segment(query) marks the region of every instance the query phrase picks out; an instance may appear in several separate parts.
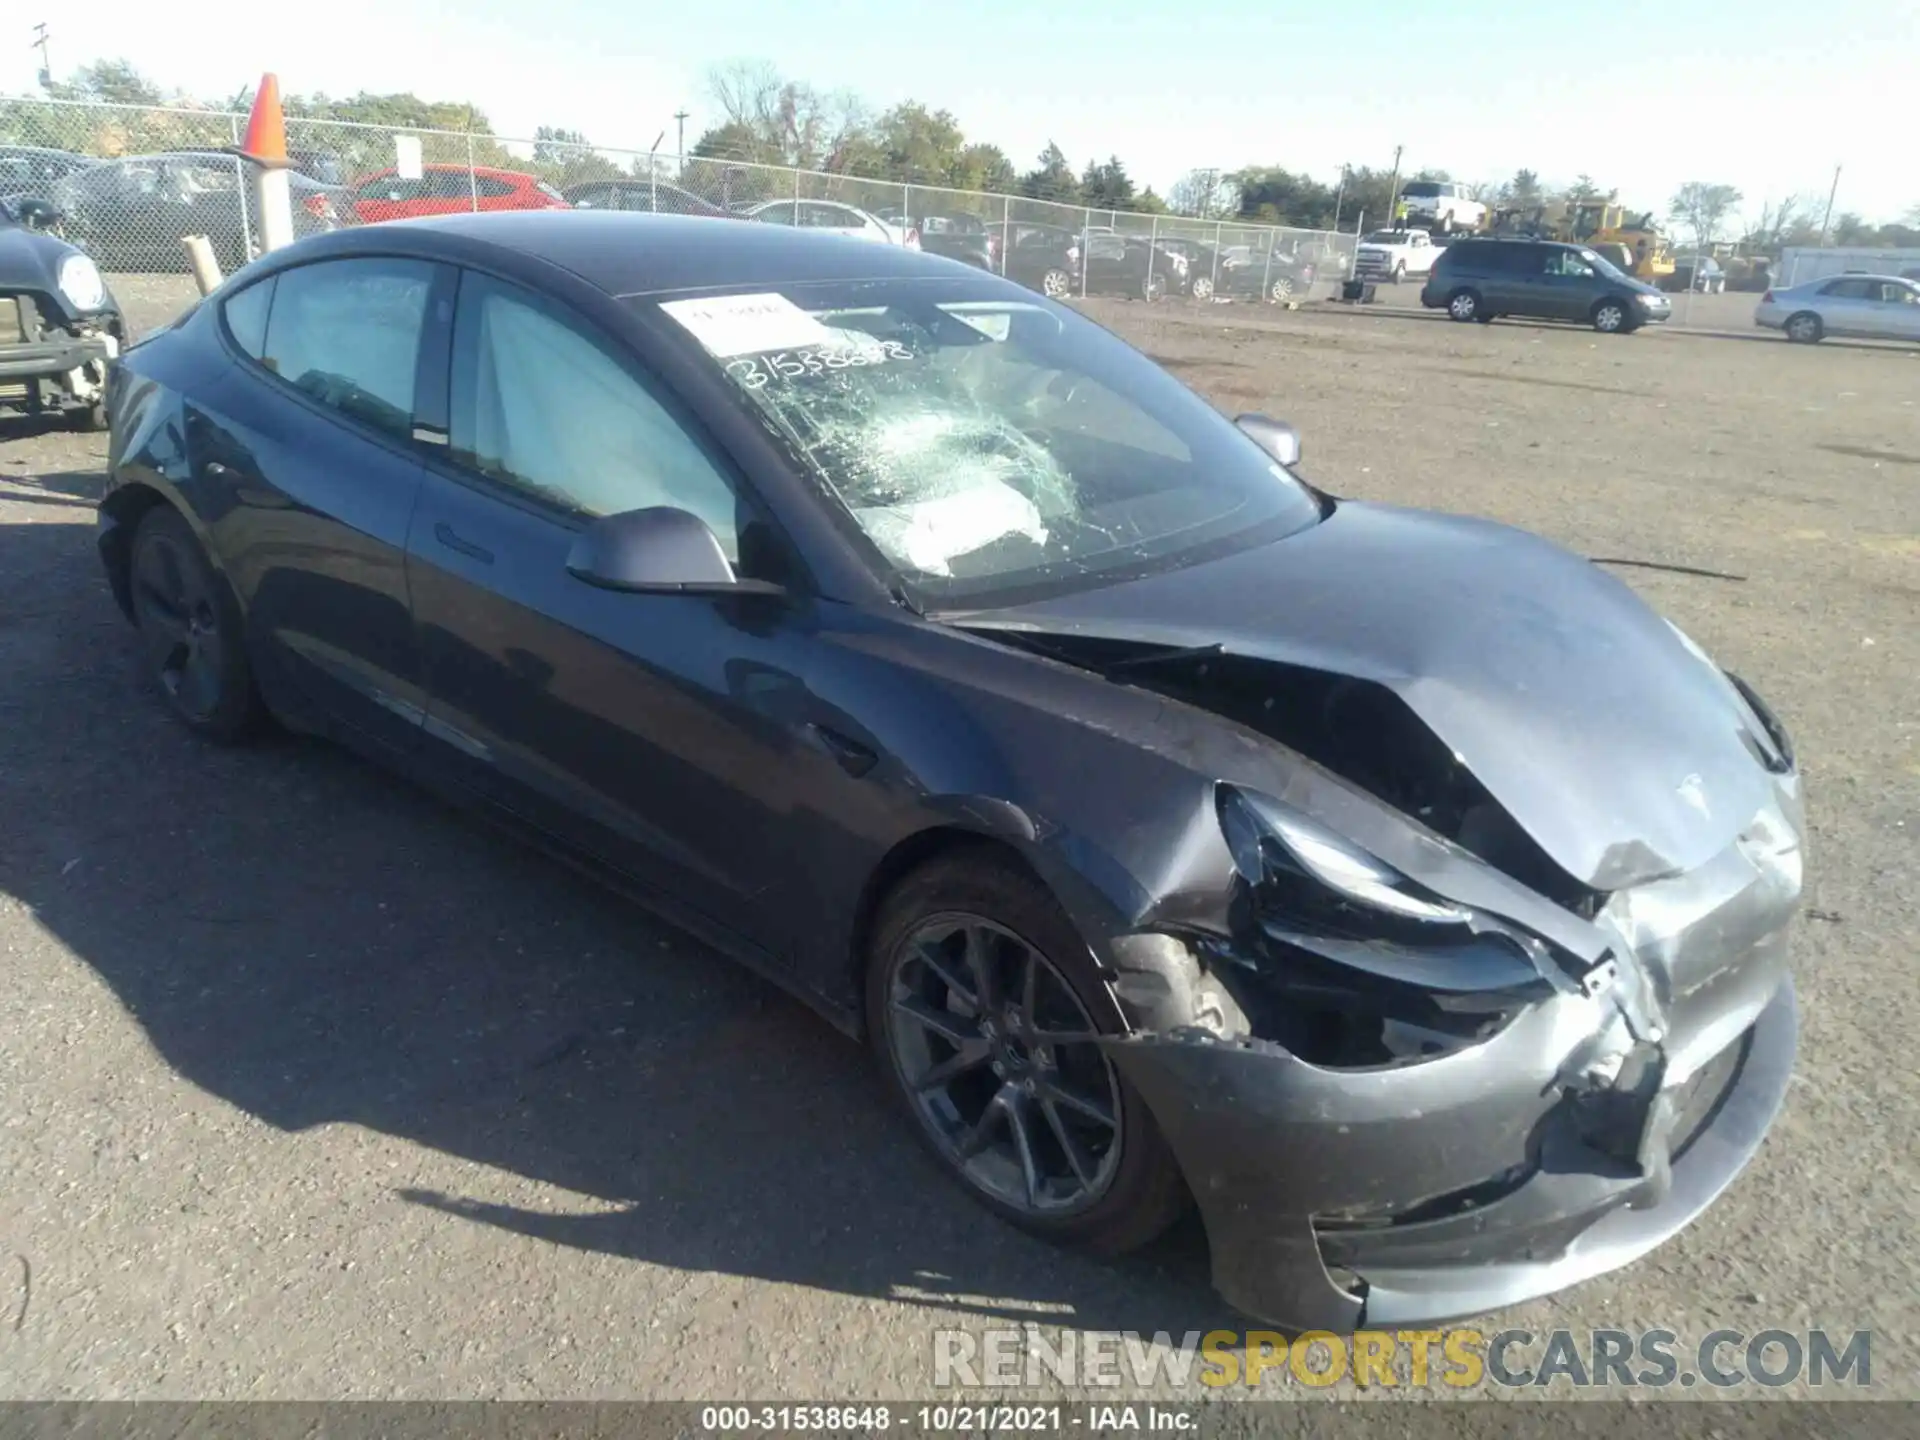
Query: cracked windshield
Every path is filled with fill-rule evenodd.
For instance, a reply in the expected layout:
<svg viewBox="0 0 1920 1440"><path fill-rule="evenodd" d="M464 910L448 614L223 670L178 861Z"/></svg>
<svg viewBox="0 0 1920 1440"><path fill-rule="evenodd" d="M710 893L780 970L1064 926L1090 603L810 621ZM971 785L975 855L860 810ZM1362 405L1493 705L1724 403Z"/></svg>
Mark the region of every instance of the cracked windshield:
<svg viewBox="0 0 1920 1440"><path fill-rule="evenodd" d="M1209 405L1097 326L1051 307L1014 300L949 298L921 283L791 287L788 292L667 301L659 308L693 334L770 426L805 459L914 589L935 604L963 604L1009 588L1058 583L1144 563L1173 563L1204 546L1285 535L1313 523L1319 512L1313 496Z"/></svg>

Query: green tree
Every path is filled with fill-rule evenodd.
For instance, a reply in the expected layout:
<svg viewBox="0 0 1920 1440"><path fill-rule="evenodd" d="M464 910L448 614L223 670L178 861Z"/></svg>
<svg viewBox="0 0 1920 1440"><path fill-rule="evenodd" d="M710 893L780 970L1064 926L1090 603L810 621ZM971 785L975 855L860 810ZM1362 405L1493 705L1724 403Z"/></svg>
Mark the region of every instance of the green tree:
<svg viewBox="0 0 1920 1440"><path fill-rule="evenodd" d="M809 85L786 78L765 63L741 62L715 68L708 76L709 91L735 135L749 142L738 158L815 170L846 171L871 168L877 156L865 104L848 92L822 92Z"/></svg>
<svg viewBox="0 0 1920 1440"><path fill-rule="evenodd" d="M1000 193L1011 193L1017 189L1018 179L1013 164L999 147L988 143L969 144L962 152L952 183L959 188Z"/></svg>
<svg viewBox="0 0 1920 1440"><path fill-rule="evenodd" d="M584 133L559 127L541 125L536 127L532 166L542 178L561 188L590 181L618 178L627 173L621 167L594 150ZM636 156L635 171L644 174L649 163L647 159Z"/></svg>
<svg viewBox="0 0 1920 1440"><path fill-rule="evenodd" d="M1233 177L1211 167L1188 171L1171 188L1167 203L1174 212L1206 219L1219 219L1237 214L1240 208L1240 190Z"/></svg>
<svg viewBox="0 0 1920 1440"><path fill-rule="evenodd" d="M956 184L965 149L965 138L954 116L946 110L931 111L920 102L902 102L885 112L874 125L872 140L885 178L939 185Z"/></svg>
<svg viewBox="0 0 1920 1440"><path fill-rule="evenodd" d="M1238 218L1264 223L1321 229L1332 228L1336 190L1305 175L1276 166L1249 167L1223 178L1239 192ZM1350 222L1361 207L1353 202L1351 172L1343 215Z"/></svg>
<svg viewBox="0 0 1920 1440"><path fill-rule="evenodd" d="M1107 161L1099 163L1089 162L1081 178L1081 202L1089 207L1107 209L1131 209L1135 196L1135 187L1118 156L1110 156Z"/></svg>
<svg viewBox="0 0 1920 1440"><path fill-rule="evenodd" d="M1021 193L1034 198L1072 204L1080 202L1080 183L1065 155L1055 143L1050 142L1039 157L1036 168L1022 177L1020 183Z"/></svg>
<svg viewBox="0 0 1920 1440"><path fill-rule="evenodd" d="M1542 205L1546 197L1536 172L1529 169L1521 169L1500 189L1499 199L1503 205L1521 209L1529 209Z"/></svg>
<svg viewBox="0 0 1920 1440"><path fill-rule="evenodd" d="M109 59L78 67L66 82L55 82L48 87L49 93L56 99L142 106L157 106L167 103L168 98L160 86L141 73L131 61L124 59Z"/></svg>

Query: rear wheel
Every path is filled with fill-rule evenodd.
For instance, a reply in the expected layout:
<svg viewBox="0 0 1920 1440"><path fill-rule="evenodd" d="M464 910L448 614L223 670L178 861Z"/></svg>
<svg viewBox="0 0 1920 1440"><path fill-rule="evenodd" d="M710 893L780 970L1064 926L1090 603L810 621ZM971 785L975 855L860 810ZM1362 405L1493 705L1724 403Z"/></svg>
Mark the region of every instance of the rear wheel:
<svg viewBox="0 0 1920 1440"><path fill-rule="evenodd" d="M1281 276L1272 279L1268 287L1269 298L1276 303L1284 302L1292 297L1294 290L1294 283L1289 277Z"/></svg>
<svg viewBox="0 0 1920 1440"><path fill-rule="evenodd" d="M1451 319L1462 323L1490 319L1484 312L1482 299L1475 290L1461 289L1450 295L1447 305L1447 311Z"/></svg>
<svg viewBox="0 0 1920 1440"><path fill-rule="evenodd" d="M1184 1182L1147 1109L1110 1063L1097 1038L1124 1032L1124 1022L1074 927L1043 887L1017 865L988 852L971 850L932 863L905 879L887 900L876 923L868 964L867 1004L870 1035L881 1070L923 1142L974 1197L1014 1224L1048 1238L1115 1252L1143 1245L1167 1227L1187 1203Z"/></svg>
<svg viewBox="0 0 1920 1440"><path fill-rule="evenodd" d="M225 581L215 570L183 516L162 503L147 512L136 531L130 559L130 596L142 647L143 669L178 719L199 734L226 744L242 739L256 726L262 712L242 645L239 610Z"/></svg>
<svg viewBox="0 0 1920 1440"><path fill-rule="evenodd" d="M1792 342L1806 344L1818 343L1824 336L1824 326L1820 317L1812 312L1800 312L1790 317L1784 327L1787 338Z"/></svg>

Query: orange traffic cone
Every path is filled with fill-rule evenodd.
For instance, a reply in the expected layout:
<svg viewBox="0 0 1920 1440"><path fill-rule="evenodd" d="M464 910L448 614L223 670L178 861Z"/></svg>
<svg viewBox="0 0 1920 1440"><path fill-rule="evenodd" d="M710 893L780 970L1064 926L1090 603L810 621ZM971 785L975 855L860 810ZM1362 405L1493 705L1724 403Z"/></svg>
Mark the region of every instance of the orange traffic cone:
<svg viewBox="0 0 1920 1440"><path fill-rule="evenodd" d="M242 151L249 159L265 166L285 166L287 162L286 130L277 75L268 73L263 76L250 115Z"/></svg>

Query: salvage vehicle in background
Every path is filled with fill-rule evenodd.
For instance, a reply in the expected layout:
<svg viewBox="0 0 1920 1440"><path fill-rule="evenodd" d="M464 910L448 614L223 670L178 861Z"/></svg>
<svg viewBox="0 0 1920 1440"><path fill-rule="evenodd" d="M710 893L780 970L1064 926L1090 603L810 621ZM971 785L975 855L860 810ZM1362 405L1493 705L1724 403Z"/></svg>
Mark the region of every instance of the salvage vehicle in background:
<svg viewBox="0 0 1920 1440"><path fill-rule="evenodd" d="M22 196L48 198L60 181L75 173L89 169L98 163L96 158L44 147L17 145L0 145L0 201Z"/></svg>
<svg viewBox="0 0 1920 1440"><path fill-rule="evenodd" d="M105 396L109 369L129 340L128 326L94 259L49 230L60 222L58 211L39 199L0 201L0 406L27 415L62 414L76 429L95 430L106 425Z"/></svg>
<svg viewBox="0 0 1920 1440"><path fill-rule="evenodd" d="M1782 331L1790 341L1811 344L1830 336L1889 340L1920 341L1920 280L1881 275L1845 274L1790 287L1775 287L1765 292L1754 314L1755 325Z"/></svg>
<svg viewBox="0 0 1920 1440"><path fill-rule="evenodd" d="M1082 242L1085 255L1084 294L1114 296L1153 302L1172 294L1188 294L1192 271L1186 255L1145 238L1095 230L1087 233Z"/></svg>
<svg viewBox="0 0 1920 1440"><path fill-rule="evenodd" d="M1010 240L1004 271L1007 278L1054 299L1065 299L1080 292L1083 232L1053 225L1033 222L1014 222L1010 227Z"/></svg>
<svg viewBox="0 0 1920 1440"><path fill-rule="evenodd" d="M753 205L744 211L745 217L758 222L844 235L910 249L921 249L921 238L917 231L903 222L891 223L857 207L839 202L807 200L773 200Z"/></svg>
<svg viewBox="0 0 1920 1440"><path fill-rule="evenodd" d="M572 207L558 189L533 174L491 167L427 163L418 178L403 177L392 167L360 178L350 186L352 216L363 223L479 211L564 209Z"/></svg>
<svg viewBox="0 0 1920 1440"><path fill-rule="evenodd" d="M1488 323L1501 316L1568 320L1587 324L1604 333L1628 334L1645 324L1665 322L1671 315L1671 301L1654 286L1621 271L1590 247L1525 239L1462 238L1444 249L1419 297L1424 308L1445 310L1454 321Z"/></svg>
<svg viewBox="0 0 1920 1440"><path fill-rule="evenodd" d="M1277 303L1308 293L1319 271L1315 263L1283 245L1275 245L1271 250L1246 244L1222 248L1220 277L1215 284L1216 293L1236 298L1263 298Z"/></svg>
<svg viewBox="0 0 1920 1440"><path fill-rule="evenodd" d="M725 209L675 185L646 179L616 179L584 182L566 187L562 192L563 197L576 208L706 216L713 218L738 218Z"/></svg>
<svg viewBox="0 0 1920 1440"><path fill-rule="evenodd" d="M943 255L986 270L998 271L1002 239L1000 225L990 223L973 214L927 215L905 222L918 232L921 249L932 254Z"/></svg>
<svg viewBox="0 0 1920 1440"><path fill-rule="evenodd" d="M1398 284L1408 276L1426 276L1446 247L1435 246L1429 233L1423 230L1395 229L1371 232L1362 239L1357 247L1354 278Z"/></svg>
<svg viewBox="0 0 1920 1440"><path fill-rule="evenodd" d="M1107 330L996 277L911 252L768 226L577 212L467 216L320 236L263 258L114 368L110 472L96 531L110 591L137 629L145 674L172 713L207 739L239 740L267 714L405 769L657 908L864 1038L905 1121L951 1178L997 1215L1044 1237L1118 1251L1147 1242L1197 1200L1223 1295L1255 1316L1300 1330L1406 1325L1506 1306L1629 1263L1691 1223L1752 1157L1787 1091L1796 1041L1787 931L1802 889L1802 787L1786 731L1759 696L1594 562L1494 522L1340 499L1300 478L1298 435L1264 416L1231 420Z"/></svg>
<svg viewBox="0 0 1920 1440"><path fill-rule="evenodd" d="M1409 228L1422 228L1444 234L1477 231L1487 222L1488 207L1469 193L1469 187L1458 182L1446 181L1415 180L1405 183L1400 190L1401 212Z"/></svg>
<svg viewBox="0 0 1920 1440"><path fill-rule="evenodd" d="M63 232L108 271L185 272L188 267L180 242L186 235L206 235L223 270L235 270L251 259L260 239L249 186L255 163L234 153L215 151L175 151L103 160L60 180L49 199L63 215ZM342 223L345 192L296 172L289 172L294 237L326 232Z"/></svg>

